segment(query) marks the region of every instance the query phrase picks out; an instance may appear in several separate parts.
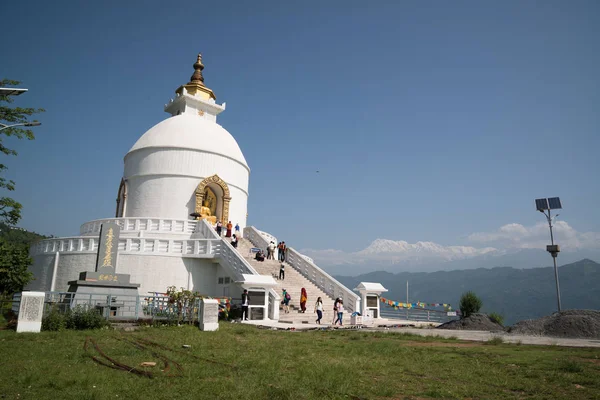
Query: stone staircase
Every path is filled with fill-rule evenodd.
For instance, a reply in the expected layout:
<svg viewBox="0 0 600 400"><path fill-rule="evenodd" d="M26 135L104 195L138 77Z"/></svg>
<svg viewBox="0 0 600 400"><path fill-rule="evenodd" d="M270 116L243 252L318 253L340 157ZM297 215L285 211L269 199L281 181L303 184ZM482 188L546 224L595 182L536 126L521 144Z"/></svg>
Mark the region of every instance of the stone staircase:
<svg viewBox="0 0 600 400"><path fill-rule="evenodd" d="M260 275L272 275L278 284L273 288L281 297L284 287L291 296L289 313L284 313L283 307L280 303L280 314L279 321L293 323L315 323L318 314L313 312L315 303L317 298L321 297L323 304L323 317L321 321L321 325L330 325L333 321L333 306L334 300L327 295L320 289L288 264L285 264L285 278L278 281L279 271L281 263L276 260L266 260L262 262L254 260L254 254L250 254L250 249L254 247L252 243L245 239L240 239L238 243L238 251L252 266ZM303 287L306 289L308 299L306 305L306 312L302 314L300 306L300 294ZM350 323L350 317L346 312L344 317L346 325Z"/></svg>

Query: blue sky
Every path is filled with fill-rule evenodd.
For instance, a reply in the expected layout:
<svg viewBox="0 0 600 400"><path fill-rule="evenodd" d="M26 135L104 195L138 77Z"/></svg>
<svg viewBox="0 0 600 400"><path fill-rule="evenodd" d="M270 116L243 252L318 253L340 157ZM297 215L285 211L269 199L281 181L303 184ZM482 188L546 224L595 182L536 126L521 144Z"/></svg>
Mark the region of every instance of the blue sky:
<svg viewBox="0 0 600 400"><path fill-rule="evenodd" d="M532 227L544 217L534 211L534 198L560 196L565 207L560 216L577 232L600 232L599 186L600 109L600 3L595 1L495 2L388 1L224 2L53 2L31 1L2 3L4 45L0 76L21 80L30 91L16 100L15 105L45 107L35 141L7 142L19 150L19 156L5 161L9 168L5 176L18 182L13 196L24 204L22 227L47 234L76 236L81 222L112 216L125 153L146 130L169 115L161 111L178 86L188 81L197 52L203 52L205 82L228 107L218 120L237 140L251 168L248 222L299 248L360 250L377 238L480 246L469 239L475 233L494 232L510 222Z"/></svg>

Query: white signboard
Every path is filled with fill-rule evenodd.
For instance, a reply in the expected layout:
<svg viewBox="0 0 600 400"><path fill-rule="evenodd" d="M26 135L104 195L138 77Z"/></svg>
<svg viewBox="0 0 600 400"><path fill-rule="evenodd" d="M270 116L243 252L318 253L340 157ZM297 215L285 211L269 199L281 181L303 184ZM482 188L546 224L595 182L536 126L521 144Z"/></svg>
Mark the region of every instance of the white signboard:
<svg viewBox="0 0 600 400"><path fill-rule="evenodd" d="M447 311L447 316L452 316L452 317L457 315L456 311L449 311L448 313Z"/></svg>
<svg viewBox="0 0 600 400"><path fill-rule="evenodd" d="M209 299L203 299L200 304L199 317L199 326L200 330L207 331L214 331L218 330L219 325L218 320L219 309L217 300Z"/></svg>
<svg viewBox="0 0 600 400"><path fill-rule="evenodd" d="M22 292L19 310L17 328L17 332L40 332L41 328L45 296L45 292Z"/></svg>

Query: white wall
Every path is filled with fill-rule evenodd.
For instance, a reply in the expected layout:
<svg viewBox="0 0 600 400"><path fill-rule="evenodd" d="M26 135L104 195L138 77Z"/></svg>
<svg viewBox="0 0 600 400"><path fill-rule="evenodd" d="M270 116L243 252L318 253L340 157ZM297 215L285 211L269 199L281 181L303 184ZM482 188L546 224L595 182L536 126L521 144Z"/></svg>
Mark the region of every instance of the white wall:
<svg viewBox="0 0 600 400"><path fill-rule="evenodd" d="M228 184L232 199L230 205L230 218L233 224L239 223L241 228L245 227L246 221L248 190L249 172L245 165L224 156L187 149L144 148L127 154L125 161L124 177L127 181L128 187L127 207L125 217L155 217L181 219L188 219L195 206L195 190L199 183L205 178L216 174Z"/></svg>
<svg viewBox="0 0 600 400"><path fill-rule="evenodd" d="M221 274L225 273L220 266L211 259L172 257L167 256L119 254L117 273L130 274L132 283L140 284L139 295L145 295L149 292L166 292L168 286L176 286L177 290L182 287L208 296L223 296L222 289L217 286L218 270L222 269ZM60 253L55 286L55 291L67 291L69 282L78 279L80 272L95 270L96 254ZM54 254L35 256L33 265L30 269L34 274L35 280L26 287L27 290L49 291L53 274ZM231 291L235 292L232 286Z"/></svg>

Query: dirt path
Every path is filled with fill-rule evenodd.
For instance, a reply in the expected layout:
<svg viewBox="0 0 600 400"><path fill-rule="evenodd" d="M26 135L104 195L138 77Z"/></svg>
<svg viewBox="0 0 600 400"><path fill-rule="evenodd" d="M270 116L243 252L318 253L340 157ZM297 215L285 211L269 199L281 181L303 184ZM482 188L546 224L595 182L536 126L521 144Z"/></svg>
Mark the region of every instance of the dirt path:
<svg viewBox="0 0 600 400"><path fill-rule="evenodd" d="M452 337L462 340L477 341L483 342L497 337L501 337L505 343L516 343L536 345L555 345L569 347L596 347L600 348L600 339L571 339L542 336L536 336L516 335L499 332L478 331L431 329L403 328L389 328L389 332L400 332L409 333L422 336L438 336L447 338ZM377 328L377 330L384 330L384 328Z"/></svg>

